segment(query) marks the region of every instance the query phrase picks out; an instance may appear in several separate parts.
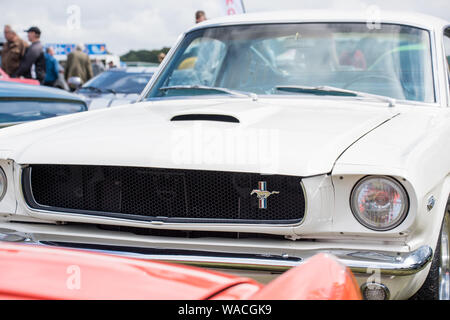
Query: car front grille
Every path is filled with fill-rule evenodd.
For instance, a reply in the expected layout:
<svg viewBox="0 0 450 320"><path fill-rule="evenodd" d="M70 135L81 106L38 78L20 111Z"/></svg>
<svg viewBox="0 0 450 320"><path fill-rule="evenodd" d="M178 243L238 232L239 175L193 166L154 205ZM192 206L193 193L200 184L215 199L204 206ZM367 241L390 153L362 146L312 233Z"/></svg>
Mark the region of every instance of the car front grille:
<svg viewBox="0 0 450 320"><path fill-rule="evenodd" d="M300 177L279 175L264 175L253 173L132 167L73 165L39 165L29 165L23 169L22 184L26 202L31 208L49 211L121 218L145 221L220 223L250 223L291 224L301 222L305 212L305 198ZM260 186L266 186L266 190L279 192L268 197L264 204L258 199L257 194L251 194L253 190L261 190Z"/></svg>

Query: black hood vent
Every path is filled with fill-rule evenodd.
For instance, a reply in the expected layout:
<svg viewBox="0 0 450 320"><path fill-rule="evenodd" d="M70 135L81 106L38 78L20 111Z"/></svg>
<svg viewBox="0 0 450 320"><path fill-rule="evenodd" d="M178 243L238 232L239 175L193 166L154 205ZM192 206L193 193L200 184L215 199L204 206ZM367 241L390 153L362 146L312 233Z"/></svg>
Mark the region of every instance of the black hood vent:
<svg viewBox="0 0 450 320"><path fill-rule="evenodd" d="M240 121L236 118L232 116L227 115L209 114L188 114L184 115L181 115L175 116L170 120L173 121L214 121L223 122L236 123L240 123Z"/></svg>

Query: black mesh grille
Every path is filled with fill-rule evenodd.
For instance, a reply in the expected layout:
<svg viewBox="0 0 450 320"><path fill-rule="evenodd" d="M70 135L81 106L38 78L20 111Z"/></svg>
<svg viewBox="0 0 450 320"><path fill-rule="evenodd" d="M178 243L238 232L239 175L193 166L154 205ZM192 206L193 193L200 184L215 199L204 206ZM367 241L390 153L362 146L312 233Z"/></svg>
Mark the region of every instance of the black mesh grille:
<svg viewBox="0 0 450 320"><path fill-rule="evenodd" d="M262 222L281 223L299 221L304 217L305 201L300 177L249 173L149 168L101 166L53 165L33 165L24 169L23 176L23 185L27 202L32 208L58 211L110 216L144 220L160 220L171 219L191 221L195 219L204 222L218 222L224 220L228 222L243 222L258 223ZM260 181L266 182L267 190L280 192L267 198L267 209L260 209L257 195L251 195L252 190L257 189Z"/></svg>

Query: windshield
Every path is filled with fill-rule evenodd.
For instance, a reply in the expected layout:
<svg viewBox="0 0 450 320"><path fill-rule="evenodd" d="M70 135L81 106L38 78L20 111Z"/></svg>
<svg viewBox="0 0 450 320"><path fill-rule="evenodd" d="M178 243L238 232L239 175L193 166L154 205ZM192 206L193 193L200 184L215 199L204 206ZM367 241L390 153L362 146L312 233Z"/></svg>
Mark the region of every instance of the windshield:
<svg viewBox="0 0 450 320"><path fill-rule="evenodd" d="M195 87L201 86L267 95L308 94L291 90L277 90L287 86L306 86L311 87L326 86L375 94L402 100L410 100L430 103L435 101L432 70L430 37L428 32L421 29L401 25L382 24L376 29L369 29L366 24L358 23L311 24L279 24L249 25L218 27L193 31L186 36L175 54L149 92L147 98L215 94L227 94L225 90L195 90Z"/></svg>
<svg viewBox="0 0 450 320"><path fill-rule="evenodd" d="M79 112L86 111L86 107L84 103L80 102L67 101L50 101L42 100L44 101L34 100L2 100L0 102L0 127L6 123L10 124L17 122L22 122L38 120L63 115Z"/></svg>
<svg viewBox="0 0 450 320"><path fill-rule="evenodd" d="M100 74L94 78L85 83L81 89L82 90L90 90L93 88L101 89L99 91L122 93L126 93L129 94L133 93L140 94L146 85L149 81L153 73L140 73L121 71L107 71Z"/></svg>

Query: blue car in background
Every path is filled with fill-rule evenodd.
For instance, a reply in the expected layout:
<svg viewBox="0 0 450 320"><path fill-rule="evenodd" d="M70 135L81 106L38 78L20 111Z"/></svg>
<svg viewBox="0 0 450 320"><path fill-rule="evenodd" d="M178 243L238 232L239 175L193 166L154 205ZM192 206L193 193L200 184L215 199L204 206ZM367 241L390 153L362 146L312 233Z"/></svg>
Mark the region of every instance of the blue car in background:
<svg viewBox="0 0 450 320"><path fill-rule="evenodd" d="M90 110L105 108L121 105L134 103L137 99L153 75L159 69L156 67L128 67L126 68L115 68L105 71L88 81L80 88L75 92L79 95L83 97L86 101Z"/></svg>
<svg viewBox="0 0 450 320"><path fill-rule="evenodd" d="M87 106L85 101L77 95L58 89L41 86L14 83L10 82L0 81L0 128L21 123L49 118L78 112L87 111Z"/></svg>

